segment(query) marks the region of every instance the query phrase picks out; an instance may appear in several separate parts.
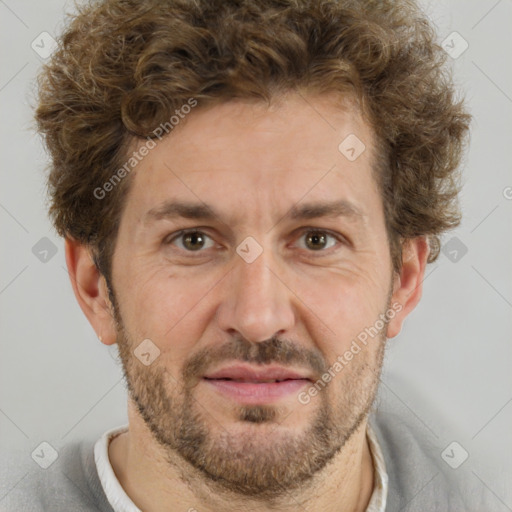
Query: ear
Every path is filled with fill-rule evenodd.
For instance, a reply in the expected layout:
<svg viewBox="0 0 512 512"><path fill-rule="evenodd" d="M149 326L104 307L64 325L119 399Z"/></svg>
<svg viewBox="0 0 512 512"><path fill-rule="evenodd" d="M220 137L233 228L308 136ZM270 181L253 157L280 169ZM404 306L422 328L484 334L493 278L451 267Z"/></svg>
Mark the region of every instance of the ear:
<svg viewBox="0 0 512 512"><path fill-rule="evenodd" d="M98 270L92 257L89 247L70 238L66 238L65 245L66 262L73 290L79 305L102 343L109 345L116 343L116 326L113 313L113 309L109 299L108 290L105 279Z"/></svg>
<svg viewBox="0 0 512 512"><path fill-rule="evenodd" d="M391 338L397 336L400 332L405 319L416 306L421 298L425 270L429 253L429 245L426 237L422 236L406 240L403 247L402 254L402 267L399 273L395 273L394 281L394 285L391 303L400 305L401 309L397 308L397 314L388 322L386 337Z"/></svg>

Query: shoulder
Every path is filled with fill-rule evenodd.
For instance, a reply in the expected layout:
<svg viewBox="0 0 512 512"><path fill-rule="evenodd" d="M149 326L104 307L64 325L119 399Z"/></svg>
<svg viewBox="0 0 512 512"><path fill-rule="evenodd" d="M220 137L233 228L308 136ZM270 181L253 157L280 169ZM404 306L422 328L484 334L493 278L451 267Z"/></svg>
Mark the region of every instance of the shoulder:
<svg viewBox="0 0 512 512"><path fill-rule="evenodd" d="M502 505L484 483L477 478L472 470L471 461L465 460L466 454L462 446L453 445L450 450L450 443L443 443L420 422L416 424L409 417L407 421L396 413L384 412L375 412L370 417L369 423L374 431L382 451L388 476L388 495L386 511L394 511L411 512L421 510L427 512L480 512L484 510L499 510Z"/></svg>
<svg viewBox="0 0 512 512"><path fill-rule="evenodd" d="M98 477L94 457L94 439L70 443L57 450L49 444L44 444L31 454L20 450L12 450L2 453L0 468L0 511L5 512L41 512L50 510L54 512L113 512L105 496Z"/></svg>

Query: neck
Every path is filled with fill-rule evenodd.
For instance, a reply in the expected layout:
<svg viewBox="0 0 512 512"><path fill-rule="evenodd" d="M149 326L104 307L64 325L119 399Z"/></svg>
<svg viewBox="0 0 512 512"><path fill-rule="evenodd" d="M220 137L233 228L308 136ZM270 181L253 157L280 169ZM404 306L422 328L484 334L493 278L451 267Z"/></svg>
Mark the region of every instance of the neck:
<svg viewBox="0 0 512 512"><path fill-rule="evenodd" d="M171 466L163 450L134 409L129 407L129 431L118 436L110 442L108 451L111 464L120 483L131 500L144 512L161 512L171 510L199 510L203 512L253 510L260 512L273 511L296 511L298 506L313 512L327 512L340 510L364 512L373 492L373 463L366 435L367 419L358 428L330 464L316 474L307 488L287 494L271 503L226 492L205 479L204 475L177 455Z"/></svg>

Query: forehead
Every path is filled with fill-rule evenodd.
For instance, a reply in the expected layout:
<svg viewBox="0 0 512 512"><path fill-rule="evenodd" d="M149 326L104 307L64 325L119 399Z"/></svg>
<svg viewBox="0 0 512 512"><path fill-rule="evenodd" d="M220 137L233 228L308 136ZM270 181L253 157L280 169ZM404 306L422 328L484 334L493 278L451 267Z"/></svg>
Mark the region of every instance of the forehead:
<svg viewBox="0 0 512 512"><path fill-rule="evenodd" d="M248 212L251 205L264 204L271 208L297 202L302 196L312 201L319 198L344 200L356 210L362 195L377 192L371 176L375 158L372 130L362 118L354 103L335 95L324 95L309 97L298 94L292 94L275 101L269 106L261 102L237 100L206 107L197 107L174 128L171 134L157 142L135 169L130 194L135 208L139 208L139 220L147 220L149 210L158 215L158 208L166 208L174 197L186 198L188 203L217 203L219 211L235 206Z"/></svg>
<svg viewBox="0 0 512 512"><path fill-rule="evenodd" d="M236 100L197 108L181 119L167 139L168 147L175 146L175 161L182 163L209 155L211 165L236 158L248 160L255 157L261 162L276 163L292 162L297 167L307 166L322 167L326 158L335 159L340 156L339 143L350 135L360 140L369 150L373 144L373 134L371 128L363 119L353 99L339 94L328 94L308 96L298 93L290 93L272 99L270 106L260 101ZM291 147L297 151L291 152Z"/></svg>

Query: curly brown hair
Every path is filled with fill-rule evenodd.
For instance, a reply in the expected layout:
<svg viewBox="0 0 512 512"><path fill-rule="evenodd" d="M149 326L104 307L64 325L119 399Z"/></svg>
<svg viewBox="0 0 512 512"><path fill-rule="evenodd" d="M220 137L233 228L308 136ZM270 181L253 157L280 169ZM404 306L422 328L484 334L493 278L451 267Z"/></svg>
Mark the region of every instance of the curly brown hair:
<svg viewBox="0 0 512 512"><path fill-rule="evenodd" d="M429 263L438 258L441 233L460 224L457 196L460 189L459 163L466 143L470 117L456 92L446 58L427 17L412 0L102 0L79 6L59 40L57 49L38 77L39 103L36 112L37 127L44 136L52 160L48 183L51 200L50 215L59 234L75 239L91 247L97 266L109 282L113 252L130 176L111 189L107 200L98 200L93 191L107 182L126 160L132 142L155 138L154 127L169 120L173 113L193 97L203 106L236 98L251 98L269 102L281 92L300 91L326 93L335 91L353 94L377 138L380 157L373 167L383 199L390 250L395 271L401 269L403 241L421 235L428 236L431 248Z"/></svg>

